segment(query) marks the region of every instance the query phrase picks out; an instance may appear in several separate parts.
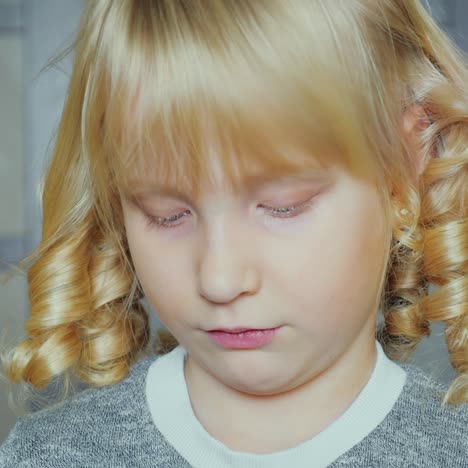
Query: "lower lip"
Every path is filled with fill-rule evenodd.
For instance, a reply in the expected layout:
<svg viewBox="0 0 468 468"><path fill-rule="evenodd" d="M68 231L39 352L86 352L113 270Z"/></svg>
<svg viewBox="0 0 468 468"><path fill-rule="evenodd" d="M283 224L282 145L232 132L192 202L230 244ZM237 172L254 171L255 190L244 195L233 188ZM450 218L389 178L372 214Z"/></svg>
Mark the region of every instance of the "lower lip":
<svg viewBox="0 0 468 468"><path fill-rule="evenodd" d="M272 341L281 327L277 327L277 328L261 330L253 330L237 333L231 333L219 331L210 331L208 334L212 340L218 344L227 348L238 349L251 349L260 347Z"/></svg>

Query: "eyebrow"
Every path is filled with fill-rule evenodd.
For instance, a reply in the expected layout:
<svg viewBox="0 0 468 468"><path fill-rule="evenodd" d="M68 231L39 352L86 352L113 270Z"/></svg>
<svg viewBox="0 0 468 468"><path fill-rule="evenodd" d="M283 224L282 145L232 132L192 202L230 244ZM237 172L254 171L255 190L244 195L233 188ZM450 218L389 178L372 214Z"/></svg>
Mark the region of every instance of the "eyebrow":
<svg viewBox="0 0 468 468"><path fill-rule="evenodd" d="M246 176L243 180L243 186L247 191L251 191L255 188L257 188L274 183L282 183L298 181L306 181L316 179L320 181L325 179L325 175L327 171L323 168L315 168L311 170L294 171L290 173L282 175L278 175L265 173ZM153 181L136 181L131 181L130 186L134 185L139 187L135 194L136 196L146 194L165 196L177 198L190 202L188 196L176 188L176 187Z"/></svg>

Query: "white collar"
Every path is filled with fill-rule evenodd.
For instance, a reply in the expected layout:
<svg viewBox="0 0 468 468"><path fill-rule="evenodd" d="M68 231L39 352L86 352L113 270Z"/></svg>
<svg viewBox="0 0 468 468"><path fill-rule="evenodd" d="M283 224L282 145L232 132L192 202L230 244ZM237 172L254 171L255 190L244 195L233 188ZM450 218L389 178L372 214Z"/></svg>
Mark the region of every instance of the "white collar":
<svg viewBox="0 0 468 468"><path fill-rule="evenodd" d="M172 446L195 468L220 468L231 467L254 468L291 468L310 467L311 460L316 468L325 467L349 450L373 431L392 409L402 390L406 380L406 372L386 356L379 342L376 341L377 355L376 364L369 380L355 400L343 414L319 434L295 447L270 454L254 454L232 450L211 436L198 421L192 409L184 374L184 361L187 351L180 345L169 353L156 359L149 369L146 380L146 397L152 418L157 428Z"/></svg>

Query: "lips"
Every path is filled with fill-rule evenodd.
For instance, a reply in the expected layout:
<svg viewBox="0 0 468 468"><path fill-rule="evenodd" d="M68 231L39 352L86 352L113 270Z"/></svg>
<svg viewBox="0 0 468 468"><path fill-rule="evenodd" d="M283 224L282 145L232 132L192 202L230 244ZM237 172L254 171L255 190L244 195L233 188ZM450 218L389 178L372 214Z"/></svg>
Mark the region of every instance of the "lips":
<svg viewBox="0 0 468 468"><path fill-rule="evenodd" d="M216 332L235 333L239 333L247 331L256 331L267 330L268 328L263 329L259 328L236 327L235 327L233 328L223 328L208 330L208 331L212 332Z"/></svg>
<svg viewBox="0 0 468 468"><path fill-rule="evenodd" d="M279 332L280 327L265 329L255 329L243 327L237 327L233 328L213 330L207 332L209 338L222 347L230 349L255 349L266 345L272 341Z"/></svg>

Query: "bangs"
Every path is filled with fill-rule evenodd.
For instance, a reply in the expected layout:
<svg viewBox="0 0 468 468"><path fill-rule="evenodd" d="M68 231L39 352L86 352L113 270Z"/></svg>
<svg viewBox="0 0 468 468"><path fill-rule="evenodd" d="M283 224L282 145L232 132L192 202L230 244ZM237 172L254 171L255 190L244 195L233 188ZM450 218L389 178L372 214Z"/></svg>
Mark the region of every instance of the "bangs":
<svg viewBox="0 0 468 468"><path fill-rule="evenodd" d="M100 135L94 146L97 162L94 167L106 178L110 177L118 192L129 193L142 183L176 187L178 191L194 196L213 182L215 161L226 183L238 189L247 178L258 174L285 175L316 167L322 168L339 164L358 175L367 176L371 170L371 162L357 108L362 102L350 91L351 75L347 81L338 73L339 53L336 49L332 32L323 26L312 27L303 23L305 36L293 34L301 25L301 12L288 10L289 2L258 2L255 6L242 2L210 2L210 7L190 3L190 16L183 7L188 3L181 0L172 2L120 2L120 10L110 8L107 21L118 23L120 32L101 45L103 59L96 64L95 79L89 90L87 108L90 114L101 105ZM312 9L316 25L327 24L319 2L299 3L310 16Z"/></svg>
<svg viewBox="0 0 468 468"><path fill-rule="evenodd" d="M259 101L258 94L250 100L245 92L237 103L215 103L207 95L197 103L177 102L172 105L170 113L158 115L156 104L144 90L142 99L148 107L144 112L135 112L134 129L124 120L110 132L114 137L109 140L119 142L106 152L113 155L108 160L108 166L118 190L129 194L137 185L147 183L176 187L181 191L195 197L199 194L200 189L214 184L217 173L214 168L219 168L225 182L237 190L248 179L258 174L266 174L272 177L296 173L312 168L348 163L346 150L341 141L329 126L324 125L325 120L311 115L300 115L293 111L301 108L288 99L284 104Z"/></svg>

